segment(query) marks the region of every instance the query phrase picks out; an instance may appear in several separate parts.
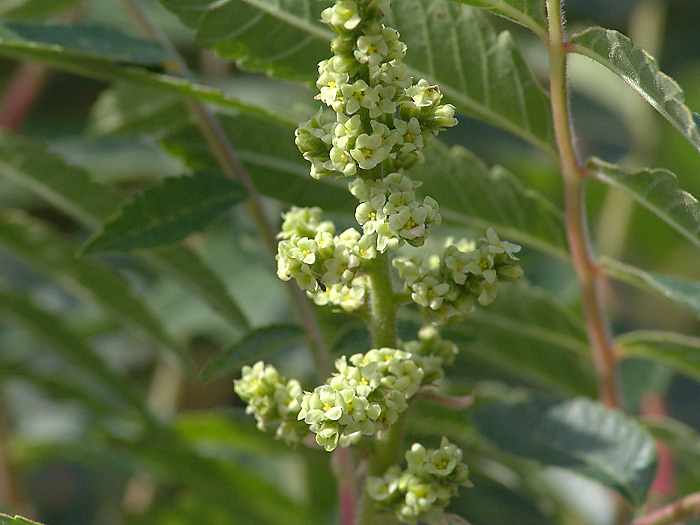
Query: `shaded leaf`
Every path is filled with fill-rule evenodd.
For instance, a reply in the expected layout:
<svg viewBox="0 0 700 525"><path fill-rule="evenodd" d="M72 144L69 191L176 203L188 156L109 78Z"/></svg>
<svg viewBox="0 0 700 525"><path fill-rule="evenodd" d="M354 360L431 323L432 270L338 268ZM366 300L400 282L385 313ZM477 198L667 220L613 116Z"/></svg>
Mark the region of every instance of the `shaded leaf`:
<svg viewBox="0 0 700 525"><path fill-rule="evenodd" d="M0 176L6 177L45 200L64 212L91 227L96 228L120 210L126 201L125 197L104 185L93 182L85 171L65 163L61 157L47 151L43 145L13 135L0 133ZM196 253L184 247L169 246L141 255L176 279L232 322L243 328L248 328L248 321L238 306L226 292L225 285L200 259Z"/></svg>
<svg viewBox="0 0 700 525"><path fill-rule="evenodd" d="M700 470L700 435L695 429L680 421L666 417L660 417L656 416L642 418L641 423L643 423L652 434L656 438L660 440L670 447L675 461L676 468L689 470L695 478Z"/></svg>
<svg viewBox="0 0 700 525"><path fill-rule="evenodd" d="M616 165L607 163L594 157L588 161L586 166L596 179L625 193L656 215L700 248L700 204L696 198L679 188L676 175L666 170L660 169L645 169L638 171L628 171Z"/></svg>
<svg viewBox="0 0 700 525"><path fill-rule="evenodd" d="M459 111L506 129L556 158L549 97L537 82L508 32L497 35L485 15L475 8L455 5L446 0L403 0L393 3L386 24L398 29L409 48L405 60L411 75L439 85L449 100ZM160 0L163 5L177 14L185 24L196 29L196 38L200 44L217 50L223 58L235 61L250 69L263 70L279 76L301 80L315 80L318 62L330 55L329 42L333 34L327 27L319 23L320 11L327 5L311 0L286 0L281 2L269 0ZM271 38L259 38L264 34Z"/></svg>
<svg viewBox="0 0 700 525"><path fill-rule="evenodd" d="M82 0L22 0L6 2L0 8L0 13L3 17L18 18L33 18L46 17L50 15L59 13L69 7L79 3Z"/></svg>
<svg viewBox="0 0 700 525"><path fill-rule="evenodd" d="M10 51L33 48L37 51L49 51L73 58L94 58L132 64L153 65L161 64L172 57L165 49L155 43L131 37L115 29L102 26L80 25L66 26L22 23L18 22L5 22L0 25L0 48Z"/></svg>
<svg viewBox="0 0 700 525"><path fill-rule="evenodd" d="M620 348L624 357L644 357L668 365L679 372L700 380L700 338L692 337L672 332L648 331L634 331L616 337L614 341L616 347Z"/></svg>
<svg viewBox="0 0 700 525"><path fill-rule="evenodd" d="M469 151L458 146L448 149L439 142L435 141L425 150L426 162L412 170L411 176L422 181L421 192L434 198L438 201L443 219L450 223L471 226L485 231L489 227L494 227L504 238L536 248L563 260L568 260L568 249L563 214L546 199L535 191L525 188L516 177L504 168L497 166L490 169Z"/></svg>
<svg viewBox="0 0 700 525"><path fill-rule="evenodd" d="M173 243L205 228L230 208L246 198L247 194L240 185L226 178L206 172L199 172L191 176L165 178L163 182L144 191L122 209L120 214L109 221L102 228L86 245L85 251L91 253L108 251L125 252L138 249L144 249Z"/></svg>
<svg viewBox="0 0 700 525"><path fill-rule="evenodd" d="M444 328L444 337L453 340L459 345L461 358L485 361L521 379L565 392L594 396L597 390L597 383L590 356L584 323L543 290L520 283L499 290L499 297L494 303L486 307L476 308L457 323Z"/></svg>
<svg viewBox="0 0 700 525"><path fill-rule="evenodd" d="M473 418L476 428L500 448L512 454L535 460L545 465L565 468L592 478L616 490L635 506L643 503L656 473L657 459L654 441L648 432L634 420L617 411L609 410L599 403L582 398L559 401L536 400L483 406L475 411Z"/></svg>
<svg viewBox="0 0 700 525"><path fill-rule="evenodd" d="M224 352L215 357L205 366L200 375L200 379L204 381L212 380L237 371L244 365L250 364L276 353L297 346L304 341L304 332L301 327L291 324L279 324L256 329L251 332Z"/></svg>
<svg viewBox="0 0 700 525"><path fill-rule="evenodd" d="M601 64L616 74L636 91L677 129L696 149L700 150L700 130L698 126L698 118L684 103L685 97L679 85L671 78L659 70L656 60L642 49L633 47L631 39L619 32L598 27L592 27L571 36L569 50L586 56Z"/></svg>
<svg viewBox="0 0 700 525"><path fill-rule="evenodd" d="M544 6L544 2L540 0L453 0L455 1L474 6L485 8L499 15L507 18L528 28L544 41L548 41L548 26Z"/></svg>
<svg viewBox="0 0 700 525"><path fill-rule="evenodd" d="M183 349L166 334L158 319L154 316L142 301L133 294L127 282L115 273L99 264L77 255L75 246L22 213L2 213L0 217L0 244L24 261L28 262L72 292L100 305L127 324L140 329L152 340L167 348L174 353L182 364L189 368L191 364Z"/></svg>
<svg viewBox="0 0 700 525"><path fill-rule="evenodd" d="M300 206L321 206L327 211L340 210L353 213L358 201L347 191L347 182L330 176L316 181L309 176L310 164L305 161L294 143L294 131L290 126L259 120L253 120L249 117L235 117L220 115L219 120L227 136L248 170L258 191L263 195ZM192 170L218 170L218 164L196 126L190 126L165 137L163 143L168 150L180 157Z"/></svg>
<svg viewBox="0 0 700 525"><path fill-rule="evenodd" d="M636 287L642 290L656 294L664 297L697 316L700 317L700 282L676 276L647 272L637 268L606 257L600 257L598 263L608 276Z"/></svg>
<svg viewBox="0 0 700 525"><path fill-rule="evenodd" d="M4 286L0 286L0 311L6 315L14 318L38 339L45 342L65 359L77 366L85 374L92 377L99 384L109 387L111 396L123 399L146 414L146 410L142 402L126 379L115 374L110 370L101 358L97 356L81 337L71 331L62 321L59 317L34 305L28 298L5 289ZM6 369L8 365L4 363L2 369Z"/></svg>

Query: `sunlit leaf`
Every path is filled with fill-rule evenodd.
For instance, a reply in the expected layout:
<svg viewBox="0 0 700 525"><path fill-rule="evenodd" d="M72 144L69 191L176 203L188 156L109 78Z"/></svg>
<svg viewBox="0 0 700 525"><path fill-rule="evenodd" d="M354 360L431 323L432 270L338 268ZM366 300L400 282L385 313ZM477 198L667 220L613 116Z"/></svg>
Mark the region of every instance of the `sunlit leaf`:
<svg viewBox="0 0 700 525"><path fill-rule="evenodd" d="M679 372L700 380L700 338L693 337L673 332L645 331L635 331L618 336L614 340L616 347L620 348L624 356L648 358L667 365Z"/></svg>
<svg viewBox="0 0 700 525"><path fill-rule="evenodd" d="M618 411L607 409L599 403L583 398L562 401L535 400L484 406L476 410L473 419L478 429L498 447L515 455L535 460L545 465L565 468L592 478L616 490L635 506L643 503L656 474L657 458L654 441L648 432L634 420Z"/></svg>
<svg viewBox="0 0 700 525"><path fill-rule="evenodd" d="M645 169L637 171L628 171L616 165L607 163L599 159L594 158L589 160L586 166L596 179L627 194L641 205L648 209L700 248L700 204L696 198L678 187L677 177L671 172L661 169Z"/></svg>
<svg viewBox="0 0 700 525"><path fill-rule="evenodd" d="M165 179L162 183L146 190L123 208L120 214L108 221L96 235L89 242L85 248L86 252L102 252L106 251L127 252L133 250L150 248L173 243L205 228L233 206L246 198L247 194L240 185L216 174L198 172L191 176L174 177Z"/></svg>
<svg viewBox="0 0 700 525"><path fill-rule="evenodd" d="M42 525L38 522L32 521L27 519L20 516L16 516L12 517L8 515L4 514L0 514L0 525Z"/></svg>
<svg viewBox="0 0 700 525"><path fill-rule="evenodd" d="M281 351L292 348L303 342L305 333L301 327L291 324L279 324L256 329L209 362L201 372L200 379L206 381L236 372L244 365L253 363Z"/></svg>
<svg viewBox="0 0 700 525"><path fill-rule="evenodd" d="M699 118L684 104L685 98L680 86L671 78L659 70L656 60L642 49L633 47L632 42L628 37L616 31L597 27L592 27L571 36L569 49L595 60L616 74L636 91L677 129L696 149L700 150L700 130L698 126Z"/></svg>
<svg viewBox="0 0 700 525"><path fill-rule="evenodd" d="M385 23L398 29L409 48L405 60L411 75L439 85L451 103L455 104L458 110L510 131L552 156L556 156L548 96L540 86L508 33L497 35L485 15L475 8L455 5L446 0L403 0L394 3ZM250 69L263 70L279 76L304 80L314 80L317 72L316 63L330 55L329 42L334 33L318 22L324 4L311 0L223 0L160 0L163 5L177 14L185 24L196 29L198 42L219 52L223 58L235 61ZM270 37L260 39L261 33Z"/></svg>

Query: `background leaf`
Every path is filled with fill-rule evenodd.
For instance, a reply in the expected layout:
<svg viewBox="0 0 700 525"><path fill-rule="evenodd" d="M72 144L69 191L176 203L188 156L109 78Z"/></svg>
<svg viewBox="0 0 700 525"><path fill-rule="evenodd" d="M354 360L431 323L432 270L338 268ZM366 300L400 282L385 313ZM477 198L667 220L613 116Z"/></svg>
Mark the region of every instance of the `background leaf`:
<svg viewBox="0 0 700 525"><path fill-rule="evenodd" d="M497 14L527 27L543 40L547 42L548 36L548 26L544 6L544 2L540 0L454 0L456 1L473 6L485 8Z"/></svg>
<svg viewBox="0 0 700 525"><path fill-rule="evenodd" d="M206 381L236 372L244 365L248 365L281 351L295 347L304 341L304 332L301 327L291 324L280 324L255 329L242 339L210 361L201 372L200 379Z"/></svg>
<svg viewBox="0 0 700 525"><path fill-rule="evenodd" d="M438 201L443 219L450 223L469 226L485 231L490 226L494 227L504 238L536 248L563 260L568 260L568 247L562 212L534 190L526 189L516 177L504 168L497 166L490 169L470 152L457 146L448 149L436 140L425 152L426 162L413 169L410 175L424 183L419 191L434 198Z"/></svg>
<svg viewBox="0 0 700 525"><path fill-rule="evenodd" d="M88 243L85 248L86 252L114 251L123 252L139 249L144 249L173 243L207 227L222 214L247 197L246 192L240 185L221 176L207 172L199 172L191 176L166 178L162 183L146 190L123 208L120 214L109 221L103 227Z"/></svg>
<svg viewBox="0 0 700 525"><path fill-rule="evenodd" d="M664 297L697 316L700 317L700 282L676 276L647 272L606 257L600 257L597 262L608 276L646 291Z"/></svg>
<svg viewBox="0 0 700 525"><path fill-rule="evenodd" d="M621 349L624 357L642 357L666 364L679 372L700 380L700 338L687 336L679 333L642 330L627 333L617 336L614 341L616 347Z"/></svg>
<svg viewBox="0 0 700 525"><path fill-rule="evenodd" d="M647 169L631 172L613 164L609 164L599 159L593 158L588 161L586 166L594 175L595 179L622 191L663 220L697 246L700 247L700 204L696 198L688 193L678 188L677 177L671 172L661 169Z"/></svg>
<svg viewBox="0 0 700 525"><path fill-rule="evenodd" d="M538 83L508 33L497 35L485 15L475 8L453 5L447 0L404 0L394 3L385 23L397 29L409 48L405 60L411 75L439 84L442 91L457 110L503 128L531 143L556 158L548 96ZM316 64L328 55L329 42L333 34L327 27L319 23L320 12L325 5L311 0L286 0L278 3L268 0L199 0L195 2L184 0L162 0L163 5L177 14L184 23L195 28L198 42L219 52L223 58L235 61L245 67L299 80L315 80ZM274 38L259 39L260 34L274 35Z"/></svg>
<svg viewBox="0 0 700 525"><path fill-rule="evenodd" d="M61 157L47 151L43 145L10 134L0 133L0 176L7 178L90 227L96 228L116 214L126 201L125 197L106 186L92 181L85 171L67 164ZM247 330L248 321L239 307L226 292L225 284L206 266L195 252L180 246L161 247L155 252L140 255L166 272L195 293L234 324Z"/></svg>
<svg viewBox="0 0 700 525"><path fill-rule="evenodd" d="M478 429L500 448L513 454L536 460L542 464L561 467L583 474L617 490L635 506L643 503L656 473L657 460L654 441L647 431L635 421L620 412L607 410L599 403L582 398L563 401L546 401L538 399L530 401L485 406L476 410L473 419Z"/></svg>
<svg viewBox="0 0 700 525"><path fill-rule="evenodd" d="M700 131L698 127L698 117L684 104L685 98L680 86L671 78L659 70L656 60L642 49L632 47L632 40L619 32L598 27L591 27L579 33L572 35L570 41L570 50L586 56L601 64L616 74L636 91L677 129L696 149L700 150Z"/></svg>
<svg viewBox="0 0 700 525"><path fill-rule="evenodd" d="M444 337L456 341L460 349L460 355L466 359L486 362L520 379L563 392L594 396L598 388L591 360L583 321L557 302L552 296L540 289L523 284L504 287L496 301L487 307L476 308L457 323L444 329Z"/></svg>
<svg viewBox="0 0 700 525"><path fill-rule="evenodd" d="M37 522L29 520L20 516L11 517L11 516L4 514L0 514L0 525L42 525Z"/></svg>

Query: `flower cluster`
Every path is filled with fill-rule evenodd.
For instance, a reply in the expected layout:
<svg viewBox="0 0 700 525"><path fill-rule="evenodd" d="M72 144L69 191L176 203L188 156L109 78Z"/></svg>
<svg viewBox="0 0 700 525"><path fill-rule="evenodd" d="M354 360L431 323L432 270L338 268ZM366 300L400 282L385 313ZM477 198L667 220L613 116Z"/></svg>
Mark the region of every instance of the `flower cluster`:
<svg viewBox="0 0 700 525"><path fill-rule="evenodd" d="M444 321L455 315L469 313L477 302L483 306L495 301L499 282L513 282L523 275L522 269L513 261L517 261L515 254L520 250L519 246L500 239L493 229L489 228L486 238L481 239L478 246L463 240L456 244L449 238L441 256L416 257L412 258L402 257L394 259L393 263L410 292L413 301L425 308L427 313L437 321Z"/></svg>
<svg viewBox="0 0 700 525"><path fill-rule="evenodd" d="M430 197L425 197L422 202L416 198L415 189L421 184L412 180L403 173L394 172L379 180L373 180L357 178L349 186L350 191L361 202L356 210L355 217L366 235L376 234L378 251L383 252L388 248L395 249L407 242L414 246L422 246L429 232L432 224L439 225L441 221L438 203Z"/></svg>
<svg viewBox="0 0 700 525"><path fill-rule="evenodd" d="M292 379L288 381L271 365L266 365L261 360L252 366L243 366L241 378L234 381L234 392L247 403L246 413L252 414L257 422L258 429L265 432L269 427L276 428L276 436L282 439L288 444L294 444L299 442L300 438L308 432L306 426L297 422L297 415L300 409L300 405L298 400L302 393L301 384L296 380Z"/></svg>
<svg viewBox="0 0 700 525"><path fill-rule="evenodd" d="M372 349L364 354L355 354L348 359L343 356L335 362L336 372L325 384L318 387L312 392L305 392L301 400L301 408L297 417L305 422L316 436L316 443L329 451L335 450L336 446L346 447L358 443L362 436L371 436L385 430L398 419L399 415L408 408L408 401L420 387L423 377L423 372L407 352L389 348Z"/></svg>
<svg viewBox="0 0 700 525"><path fill-rule="evenodd" d="M418 334L418 340L406 342L403 346L404 350L412 354L412 357L424 372L423 384L430 384L444 377L444 367L453 363L458 352L457 346L452 342L443 340L440 336L439 330L434 325L428 325L421 328Z"/></svg>
<svg viewBox="0 0 700 525"><path fill-rule="evenodd" d="M423 160L422 150L439 131L456 124L453 105L441 104L442 98L439 88L422 79L416 82L408 73L402 61L406 51L397 31L380 23L389 2L373 0L342 0L322 12L322 20L337 33L331 44L334 56L320 63L317 85L320 91L318 97L329 109L321 109L308 121L300 125L296 132L296 143L303 155L311 164L311 177L319 178L331 175L359 178L351 184L351 190L360 201L356 215L366 235L376 234L377 248L382 253L388 248L394 249L407 242L415 246L422 245L431 225L440 223L437 201L427 197L420 203L413 192L416 186L402 171Z"/></svg>
<svg viewBox="0 0 700 525"><path fill-rule="evenodd" d="M341 304L345 300L344 286L354 293L353 305L365 294L358 289L363 288L363 283L357 282L353 284L356 274L362 263L375 257L376 253L374 239L363 235L351 227L336 237L333 222L320 220L321 212L320 208L293 208L285 214L280 236L283 240L278 243L277 266L277 275L284 281L295 279L299 287L312 294L320 291L327 292L329 287L341 285L334 290L342 295L337 304Z"/></svg>
<svg viewBox="0 0 700 525"><path fill-rule="evenodd" d="M380 512L392 512L397 519L403 523L414 524L420 522L435 524L444 522L444 510L452 496L457 495L460 486L471 486L468 477L469 472L467 466L461 462L463 452L455 445L443 438L439 448L427 450L422 444L415 443L405 455L407 466L405 472L397 465L391 466L382 477L367 477L367 493L375 501Z"/></svg>

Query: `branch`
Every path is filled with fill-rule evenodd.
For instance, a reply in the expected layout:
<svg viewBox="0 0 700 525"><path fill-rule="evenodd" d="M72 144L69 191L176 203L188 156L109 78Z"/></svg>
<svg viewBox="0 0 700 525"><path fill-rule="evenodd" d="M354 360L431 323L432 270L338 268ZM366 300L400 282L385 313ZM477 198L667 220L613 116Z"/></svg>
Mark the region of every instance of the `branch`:
<svg viewBox="0 0 700 525"><path fill-rule="evenodd" d="M602 303L600 287L602 277L595 263L590 245L589 235L586 226L582 184L586 172L580 167L574 150L568 101L566 70L567 50L563 38L563 25L561 9L561 0L546 0L549 23L550 86L555 135L560 155L560 166L563 178L567 235L575 271L580 287L588 334L599 379L600 399L609 407L619 407L619 399L615 353Z"/></svg>
<svg viewBox="0 0 700 525"><path fill-rule="evenodd" d="M634 520L631 525L668 525L686 520L686 519L700 516L700 492L685 497L678 501L667 506L652 512L645 516Z"/></svg>

